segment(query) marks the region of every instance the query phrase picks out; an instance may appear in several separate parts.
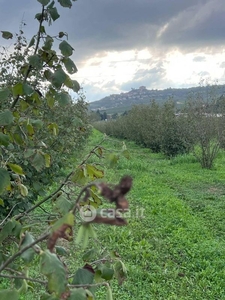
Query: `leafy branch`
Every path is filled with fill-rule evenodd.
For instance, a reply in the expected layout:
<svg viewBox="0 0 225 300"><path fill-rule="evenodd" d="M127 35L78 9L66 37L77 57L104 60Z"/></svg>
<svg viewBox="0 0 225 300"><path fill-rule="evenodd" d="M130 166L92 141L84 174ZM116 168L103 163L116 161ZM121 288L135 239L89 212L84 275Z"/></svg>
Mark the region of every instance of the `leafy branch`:
<svg viewBox="0 0 225 300"><path fill-rule="evenodd" d="M37 52L39 47L41 35L41 31L42 25L44 21L44 18L45 8L46 7L42 6L41 19L40 17L39 27L37 35L37 39L36 44L34 51L34 56ZM26 83L26 82L31 70L32 70L32 66L33 65L29 64L28 68L24 76L23 83L23 84ZM14 100L11 106L11 109L13 109L16 105L19 100L20 96L19 93Z"/></svg>

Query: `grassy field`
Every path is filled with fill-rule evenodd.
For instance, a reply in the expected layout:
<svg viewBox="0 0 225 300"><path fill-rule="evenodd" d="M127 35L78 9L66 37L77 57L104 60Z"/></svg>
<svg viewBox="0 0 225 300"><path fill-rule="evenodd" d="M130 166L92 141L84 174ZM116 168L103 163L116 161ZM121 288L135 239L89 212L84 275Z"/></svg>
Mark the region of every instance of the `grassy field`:
<svg viewBox="0 0 225 300"><path fill-rule="evenodd" d="M128 275L126 280L120 287L115 280L112 285L114 299L129 300L133 299L176 300L218 300L225 299L225 220L224 216L225 206L225 153L220 153L213 170L203 170L191 155L181 156L168 161L160 154L153 154L147 149L141 148L132 143L126 142L127 147L130 154L130 160L122 156L114 167L105 166L106 182L117 183L120 177L124 175L130 175L133 179L133 187L127 197L130 203L131 212L128 221L128 226L122 227L105 226L101 225L95 226L98 237L104 247L118 252L126 266ZM70 245L69 268L75 271L81 262L80 255L82 250ZM106 148L120 151L123 142L109 138L102 145ZM102 139L102 135L95 130L87 148L87 152ZM105 289L101 289L96 294L98 300L106 299ZM37 291L36 297L30 293L20 299L27 300L39 299ZM36 287L40 290L40 286Z"/></svg>
<svg viewBox="0 0 225 300"><path fill-rule="evenodd" d="M128 272L128 277L122 286L114 285L113 290L115 299L145 299L166 300L199 299L203 300L216 299L225 299L225 220L224 216L225 206L225 153L220 154L213 170L203 170L191 155L180 156L172 160L166 160L159 154L153 154L147 149L140 148L132 143L126 143L131 156L130 161L122 157L115 168L106 170L106 176L109 181L116 182L120 176L129 175L133 177L133 188L128 196L132 213L127 227L119 228L110 227L108 228L102 227L98 235L105 243L109 244L112 250L116 250L121 256L126 265ZM107 146L114 149L118 147L118 143L112 140ZM97 133L94 141L97 142ZM98 299L106 299L102 296Z"/></svg>

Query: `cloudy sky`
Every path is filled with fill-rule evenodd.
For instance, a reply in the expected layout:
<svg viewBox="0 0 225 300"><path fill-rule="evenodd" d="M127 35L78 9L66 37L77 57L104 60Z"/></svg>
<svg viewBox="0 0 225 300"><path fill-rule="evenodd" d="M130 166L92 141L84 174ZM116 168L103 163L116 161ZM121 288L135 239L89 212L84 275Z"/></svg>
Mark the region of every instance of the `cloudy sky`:
<svg viewBox="0 0 225 300"><path fill-rule="evenodd" d="M88 102L98 100L105 96L116 93L125 92L143 85L150 89L162 89L170 87L183 87L198 86L201 81L213 83L225 84L225 0L77 0L71 9L58 7L61 18L52 24L51 29L52 34L61 31L69 33L69 41L75 50L73 58L79 72L74 76L83 87ZM40 5L37 0L0 0L0 30L8 30L14 33L18 31L21 20L24 19L26 25L24 29L26 35L30 37L35 33L38 25L33 16L40 10ZM5 41L0 37L0 46Z"/></svg>

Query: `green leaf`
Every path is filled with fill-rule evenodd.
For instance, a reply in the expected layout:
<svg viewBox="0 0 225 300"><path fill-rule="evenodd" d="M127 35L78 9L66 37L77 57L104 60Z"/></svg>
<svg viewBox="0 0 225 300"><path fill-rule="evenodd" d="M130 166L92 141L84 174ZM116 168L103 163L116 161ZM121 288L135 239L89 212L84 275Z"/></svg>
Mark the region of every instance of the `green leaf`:
<svg viewBox="0 0 225 300"><path fill-rule="evenodd" d="M45 6L51 1L49 0L36 0L44 6Z"/></svg>
<svg viewBox="0 0 225 300"><path fill-rule="evenodd" d="M28 194L28 190L26 186L22 184L18 184L18 187L20 191L20 194L24 197L26 197Z"/></svg>
<svg viewBox="0 0 225 300"><path fill-rule="evenodd" d="M54 292L59 298L66 289L67 280L66 276L66 272L63 264L54 253L50 253L49 250L45 250L45 251L41 253L41 261L40 259L41 273L42 273L47 276L48 280L48 288L49 292L53 293Z"/></svg>
<svg viewBox="0 0 225 300"><path fill-rule="evenodd" d="M72 204L66 197L63 193L57 198L55 205L55 208L63 215L67 213L68 213L68 212L71 208Z"/></svg>
<svg viewBox="0 0 225 300"><path fill-rule="evenodd" d="M44 73L45 78L49 81L51 82L51 81L53 77L53 73L49 70L45 70Z"/></svg>
<svg viewBox="0 0 225 300"><path fill-rule="evenodd" d="M32 125L31 124L27 124L26 128L27 126L28 135L30 136L34 135L34 129Z"/></svg>
<svg viewBox="0 0 225 300"><path fill-rule="evenodd" d="M12 39L13 38L13 34L11 32L5 31L1 31L2 33L2 37L5 39Z"/></svg>
<svg viewBox="0 0 225 300"><path fill-rule="evenodd" d="M110 280L112 279L114 274L114 270L111 268L106 267L105 265L102 265L98 268L101 272L101 277L106 280Z"/></svg>
<svg viewBox="0 0 225 300"><path fill-rule="evenodd" d="M23 64L25 65L21 66L20 70L21 74L24 74L22 75L26 76L26 74L29 68L29 64Z"/></svg>
<svg viewBox="0 0 225 300"><path fill-rule="evenodd" d="M58 38L62 38L65 34L66 35L65 33L61 31L62 32L59 32L58 36L60 37Z"/></svg>
<svg viewBox="0 0 225 300"><path fill-rule="evenodd" d="M4 207L4 203L3 199L0 198L0 206Z"/></svg>
<svg viewBox="0 0 225 300"><path fill-rule="evenodd" d="M87 164L86 167L88 176L92 179L94 180L95 179L103 178L104 176L104 171L97 168L93 165Z"/></svg>
<svg viewBox="0 0 225 300"><path fill-rule="evenodd" d="M79 284L91 284L93 283L94 275L94 274L86 269L82 268L79 268L76 272L73 279L72 284L76 285Z"/></svg>
<svg viewBox="0 0 225 300"><path fill-rule="evenodd" d="M58 0L58 2L62 5L60 6L67 7L71 8L72 6L72 2L69 0Z"/></svg>
<svg viewBox="0 0 225 300"><path fill-rule="evenodd" d="M35 37L34 35L30 41L30 44L29 42L28 48L32 47L35 43Z"/></svg>
<svg viewBox="0 0 225 300"><path fill-rule="evenodd" d="M65 41L62 41L59 45L59 49L60 49L63 56L67 57L72 55L73 54L73 50L74 50L71 46L70 44Z"/></svg>
<svg viewBox="0 0 225 300"><path fill-rule="evenodd" d="M82 258L84 261L88 261L93 258L96 254L96 250L93 248L89 250L83 254Z"/></svg>
<svg viewBox="0 0 225 300"><path fill-rule="evenodd" d="M38 128L39 130L43 125L44 124L42 120L38 119L34 120L30 120L30 121L34 127Z"/></svg>
<svg viewBox="0 0 225 300"><path fill-rule="evenodd" d="M52 130L52 132L54 136L58 135L59 131L58 126L56 123L50 123L48 126L48 128L51 132Z"/></svg>
<svg viewBox="0 0 225 300"><path fill-rule="evenodd" d="M88 243L88 237L89 239L88 231L86 225L81 225L79 229L77 234L76 241L77 244L81 244L82 242L82 247L85 248L87 247Z"/></svg>
<svg viewBox="0 0 225 300"><path fill-rule="evenodd" d="M22 229L22 224L21 226L20 222L14 220L13 222L14 224L14 229L13 227L12 234L14 235L18 238L20 238L20 234Z"/></svg>
<svg viewBox="0 0 225 300"><path fill-rule="evenodd" d="M55 100L51 93L47 93L45 97L47 101L48 106L51 108L53 108L54 104L55 104Z"/></svg>
<svg viewBox="0 0 225 300"><path fill-rule="evenodd" d="M37 13L35 16L35 20L36 19L39 21L41 21L42 17L42 14L41 13Z"/></svg>
<svg viewBox="0 0 225 300"><path fill-rule="evenodd" d="M45 153L44 152L45 163L45 167L48 168L50 167L51 163L51 156L49 154Z"/></svg>
<svg viewBox="0 0 225 300"><path fill-rule="evenodd" d="M51 36L47 36L45 40L44 46L42 48L45 50L50 50L52 46L54 40L53 39Z"/></svg>
<svg viewBox="0 0 225 300"><path fill-rule="evenodd" d="M119 156L115 154L111 153L110 153L107 158L108 162L109 160L109 165L110 167L114 167L117 163L119 159Z"/></svg>
<svg viewBox="0 0 225 300"><path fill-rule="evenodd" d="M32 87L26 83L24 83L23 86L23 91L26 96L30 96L34 91Z"/></svg>
<svg viewBox="0 0 225 300"><path fill-rule="evenodd" d="M71 103L72 100L69 94L65 92L61 92L60 94L59 92L56 98L56 99L58 102L60 106L65 106Z"/></svg>
<svg viewBox="0 0 225 300"><path fill-rule="evenodd" d="M24 157L25 159L31 157L33 154L34 156L35 150L33 149L26 149L24 152Z"/></svg>
<svg viewBox="0 0 225 300"><path fill-rule="evenodd" d="M40 300L57 300L59 299L54 296L46 293L45 293L40 296Z"/></svg>
<svg viewBox="0 0 225 300"><path fill-rule="evenodd" d="M59 246L55 246L56 254L60 255L61 256L67 256L68 254L68 253L64 247Z"/></svg>
<svg viewBox="0 0 225 300"><path fill-rule="evenodd" d="M115 276L117 279L119 284L121 285L126 278L127 272L125 267L122 261L118 260L115 264L114 266Z"/></svg>
<svg viewBox="0 0 225 300"><path fill-rule="evenodd" d="M72 60L68 57L64 57L62 61L64 64L68 73L73 74L77 72L78 70L76 66L73 61L74 60Z"/></svg>
<svg viewBox="0 0 225 300"><path fill-rule="evenodd" d="M16 133L13 135L13 138L16 144L17 143L19 145L23 145L24 144L24 140L22 136L20 134Z"/></svg>
<svg viewBox="0 0 225 300"><path fill-rule="evenodd" d="M66 214L61 218L53 225L52 230L55 231L59 228L64 224L67 224L73 227L75 218L72 212L70 212Z"/></svg>
<svg viewBox="0 0 225 300"><path fill-rule="evenodd" d="M38 70L42 68L42 61L39 55L35 54L36 55L29 56L28 59L30 65Z"/></svg>
<svg viewBox="0 0 225 300"><path fill-rule="evenodd" d="M122 154L125 158L130 159L130 154L128 150L123 150L121 154Z"/></svg>
<svg viewBox="0 0 225 300"><path fill-rule="evenodd" d="M3 300L19 300L19 295L18 291L14 290L11 290L3 289L1 290L0 291L0 299Z"/></svg>
<svg viewBox="0 0 225 300"><path fill-rule="evenodd" d="M113 297L111 288L108 284L107 289L106 300L113 300Z"/></svg>
<svg viewBox="0 0 225 300"><path fill-rule="evenodd" d="M7 164L13 172L20 175L24 175L24 173L22 167L16 164L8 163Z"/></svg>
<svg viewBox="0 0 225 300"><path fill-rule="evenodd" d="M52 85L56 87L57 88L61 88L62 85L65 81L67 77L67 75L61 68L59 69L53 74L51 79Z"/></svg>
<svg viewBox="0 0 225 300"><path fill-rule="evenodd" d="M30 248L21 254L21 258L27 263L29 263L33 260L35 253L35 252L32 247ZM22 249L34 242L34 239L32 235L28 232L26 232L25 236L22 241L21 248Z"/></svg>
<svg viewBox="0 0 225 300"><path fill-rule="evenodd" d="M82 242L82 247L85 248L87 247L88 243L89 236L90 237L95 238L97 237L95 232L91 224L84 224L82 225L81 225L78 231L77 238L76 237L76 242L77 244L81 244Z"/></svg>
<svg viewBox="0 0 225 300"><path fill-rule="evenodd" d="M26 101L22 100L19 101L21 102L19 102L21 110L24 111L29 107L29 105Z"/></svg>
<svg viewBox="0 0 225 300"><path fill-rule="evenodd" d="M0 100L2 101L7 100L10 94L10 90L7 88L3 89L1 89L0 92Z"/></svg>
<svg viewBox="0 0 225 300"><path fill-rule="evenodd" d="M5 134L4 135L1 131L0 134L0 145L2 145L7 146L10 142L9 136Z"/></svg>
<svg viewBox="0 0 225 300"><path fill-rule="evenodd" d="M80 85L79 84L76 80L72 80L73 84L73 88L72 86L73 91L77 93L80 89Z"/></svg>
<svg viewBox="0 0 225 300"><path fill-rule="evenodd" d="M58 13L57 8L53 7L54 8L49 8L48 11L53 21L57 20L60 16Z"/></svg>
<svg viewBox="0 0 225 300"><path fill-rule="evenodd" d="M45 28L43 25L40 27L40 32L43 33L47 34L46 33Z"/></svg>
<svg viewBox="0 0 225 300"><path fill-rule="evenodd" d="M71 181L78 184L85 184L87 182L87 178L85 172L86 171L84 166L77 168L75 172L74 171L74 175L71 177Z"/></svg>
<svg viewBox="0 0 225 300"><path fill-rule="evenodd" d="M99 206L102 202L101 198L92 190L94 189L91 189L90 192L90 194L95 203Z"/></svg>
<svg viewBox="0 0 225 300"><path fill-rule="evenodd" d="M50 7L50 9L54 7L55 3L55 1L53 0L48 6L47 8L49 9Z"/></svg>
<svg viewBox="0 0 225 300"><path fill-rule="evenodd" d="M12 112L10 110L6 110L0 113L0 126L4 126L9 125L12 123L14 118Z"/></svg>
<svg viewBox="0 0 225 300"><path fill-rule="evenodd" d="M70 298L69 296L68 300L87 300L87 298L85 290L83 288L79 288L77 289L73 289L69 292L71 292L70 294Z"/></svg>
<svg viewBox="0 0 225 300"><path fill-rule="evenodd" d="M0 233L0 243L1 243L10 235L11 235L13 230L16 225L15 222L14 222L10 220L10 221L7 222L2 229Z"/></svg>
<svg viewBox="0 0 225 300"><path fill-rule="evenodd" d="M13 96L16 97L20 95L23 95L24 93L23 89L23 85L22 83L18 83L14 86L13 86L12 90L13 92Z"/></svg>
<svg viewBox="0 0 225 300"><path fill-rule="evenodd" d="M31 162L32 166L39 172L45 167L45 160L44 156L39 152L41 151L37 151L33 157L32 156Z"/></svg>
<svg viewBox="0 0 225 300"><path fill-rule="evenodd" d="M10 178L9 174L5 169L1 168L0 169L0 195L3 192L6 187L10 185Z"/></svg>
<svg viewBox="0 0 225 300"><path fill-rule="evenodd" d="M73 82L71 78L70 78L68 74L67 77L64 83L64 85L71 89L73 89Z"/></svg>

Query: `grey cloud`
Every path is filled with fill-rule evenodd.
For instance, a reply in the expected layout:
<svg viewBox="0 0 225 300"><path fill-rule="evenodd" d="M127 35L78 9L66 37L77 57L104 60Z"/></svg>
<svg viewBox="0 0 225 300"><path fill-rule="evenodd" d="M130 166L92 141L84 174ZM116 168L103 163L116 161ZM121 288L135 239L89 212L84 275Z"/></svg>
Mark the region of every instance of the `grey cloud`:
<svg viewBox="0 0 225 300"><path fill-rule="evenodd" d="M224 44L225 20L225 9L224 0L118 0L77 0L71 9L63 8L56 2L61 18L52 24L48 32L55 34L60 31L66 31L69 35L69 41L75 50L73 58L79 70L81 69L87 58L100 58L105 55L107 51L136 50L148 48L153 55L156 63L152 64L151 60L140 61L141 65L146 64L146 69L138 70L132 81L116 87L113 82L108 87L104 86L104 91L88 82L84 88L92 93L93 99L105 93L118 89L128 90L132 87L143 85L150 88L169 86L173 85L166 79L163 65L158 60L165 60L164 55L172 49L177 48L184 52L201 49L207 52L212 48L217 52ZM0 0L0 30L18 31L19 26L23 17L26 24L24 32L30 37L37 32L38 22L34 20L35 14L40 11L41 7L37 0ZM203 56L193 58L194 61L204 61ZM221 64L221 68L225 67L225 62ZM97 59L93 64L98 64Z"/></svg>
<svg viewBox="0 0 225 300"><path fill-rule="evenodd" d="M130 81L123 84L119 87L124 91L126 91L132 88L138 88L143 85L150 89L171 84L172 83L168 81L165 76L166 74L165 70L162 65L159 63L154 67L150 69L141 69L136 72L134 78Z"/></svg>
<svg viewBox="0 0 225 300"><path fill-rule="evenodd" d="M196 62L205 62L206 60L207 59L203 56L198 56L194 57L193 61Z"/></svg>
<svg viewBox="0 0 225 300"><path fill-rule="evenodd" d="M119 0L99 0L94 2L91 0L85 0L75 3L75 13L74 18L69 20L70 28L75 29L69 33L73 40L78 53L82 49L82 53L88 56L92 55L103 50L127 50L133 48L141 49L144 47L154 47L155 42L158 30L173 17L196 4L196 0L185 1L175 0L170 1L166 0L135 0L131 1Z"/></svg>
<svg viewBox="0 0 225 300"><path fill-rule="evenodd" d="M223 45L224 41L225 22L224 20L225 6L223 0L208 0L210 1L199 2L194 6L182 12L175 17L169 22L168 26L161 37L160 43L172 46L179 46L184 49L194 49L206 47L213 47L219 45Z"/></svg>
<svg viewBox="0 0 225 300"><path fill-rule="evenodd" d="M199 77L202 77L200 78L205 77L207 76L208 78L210 75L210 73L206 71L202 71L198 73Z"/></svg>
<svg viewBox="0 0 225 300"><path fill-rule="evenodd" d="M105 51L119 51L123 50L162 47L168 48L169 47L194 48L204 46L212 46L221 44L224 38L225 24L224 17L225 9L224 0L191 0L187 1L175 0L134 0L130 1L124 0L79 0L73 3L72 9L65 8L64 10L56 1L61 18L52 24L50 31L56 33L59 31L66 31L69 35L69 40L75 49L74 59L81 63L89 57L93 57L98 53L103 56ZM34 22L34 15L40 10L40 6L38 2L34 0L30 1L24 0L6 0L1 2L0 21L0 30L16 30L24 14L25 21L28 24L26 29L31 35L31 32L35 33L37 29L37 23Z"/></svg>

